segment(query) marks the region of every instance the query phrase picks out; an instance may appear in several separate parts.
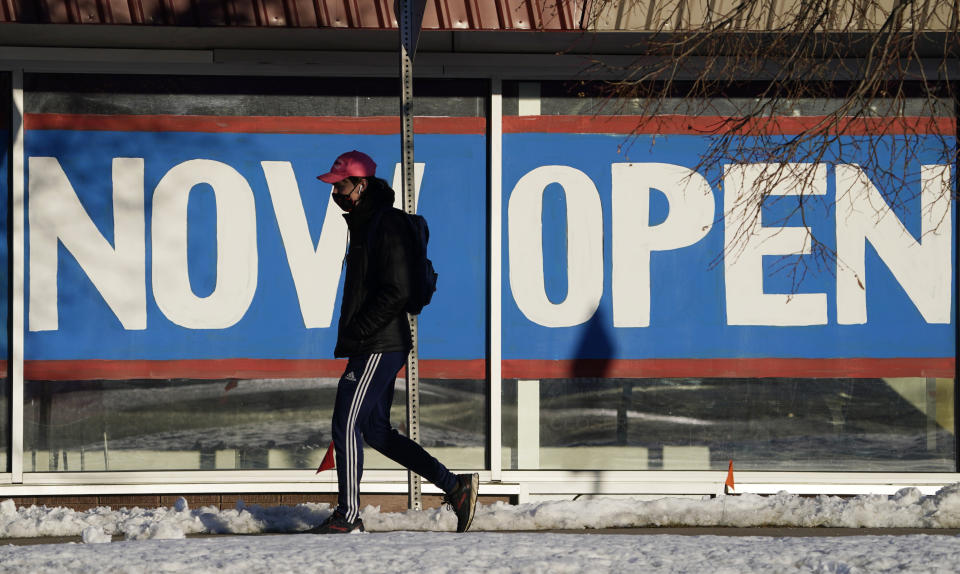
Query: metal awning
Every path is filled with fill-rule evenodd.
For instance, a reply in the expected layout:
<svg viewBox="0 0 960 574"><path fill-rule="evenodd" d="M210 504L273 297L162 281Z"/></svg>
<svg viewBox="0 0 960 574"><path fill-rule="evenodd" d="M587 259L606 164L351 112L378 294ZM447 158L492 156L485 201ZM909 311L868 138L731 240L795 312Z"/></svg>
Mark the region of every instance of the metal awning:
<svg viewBox="0 0 960 574"><path fill-rule="evenodd" d="M392 0L62 0L0 0L0 22L68 24L127 24L204 27L237 26L245 27L397 29ZM587 16L591 0L433 0L428 2L424 16L424 28L438 30L578 30Z"/></svg>
<svg viewBox="0 0 960 574"><path fill-rule="evenodd" d="M816 19L815 28L824 31L878 30L900 0L834 0L826 17L800 12L810 9L810 3L797 0L428 0L422 26L426 30L650 31L694 29L729 18L730 30L776 31L787 23L807 18ZM196 27L226 27L396 29L398 25L393 11L393 0L0 0L0 21L33 24L134 25ZM957 31L960 0L914 0L908 4L902 15L904 30Z"/></svg>

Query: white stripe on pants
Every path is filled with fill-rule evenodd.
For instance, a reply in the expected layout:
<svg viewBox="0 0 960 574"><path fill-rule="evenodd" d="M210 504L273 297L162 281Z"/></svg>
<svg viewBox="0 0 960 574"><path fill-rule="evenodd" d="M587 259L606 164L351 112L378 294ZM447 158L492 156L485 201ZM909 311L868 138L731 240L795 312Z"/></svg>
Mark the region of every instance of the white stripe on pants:
<svg viewBox="0 0 960 574"><path fill-rule="evenodd" d="M346 520L353 522L359 515L359 487L358 470L360 466L358 462L358 449L363 447L358 445L356 429L356 419L370 383L377 368L381 357L381 353L376 353L369 356L352 401L348 417L346 431L346 446L345 451L347 459L347 494L349 505L346 515Z"/></svg>

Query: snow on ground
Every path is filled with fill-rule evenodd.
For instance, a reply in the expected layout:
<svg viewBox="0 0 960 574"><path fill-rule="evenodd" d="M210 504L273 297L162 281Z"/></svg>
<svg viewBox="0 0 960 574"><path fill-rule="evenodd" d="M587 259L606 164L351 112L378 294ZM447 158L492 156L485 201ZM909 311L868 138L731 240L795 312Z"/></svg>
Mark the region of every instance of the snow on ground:
<svg viewBox="0 0 960 574"><path fill-rule="evenodd" d="M179 540L126 541L100 545L66 544L0 548L0 571L76 573L238 572L251 573L380 572L431 573L464 572L503 573L660 572L700 574L705 572L726 574L799 572L824 573L954 573L960 554L960 538L945 536L877 536L825 538L791 538L658 535L647 536L525 533L432 533L396 532L343 535L238 536Z"/></svg>
<svg viewBox="0 0 960 574"><path fill-rule="evenodd" d="M186 533L252 534L302 531L322 521L332 510L325 504L303 504L292 507L244 506L221 510L214 507L190 509L183 498L171 508L99 508L84 512L35 506L17 508L12 500L0 501L0 538L51 536L80 536L83 543L0 547L0 572L271 572L411 571L426 572L563 572L600 571L699 572L953 572L960 561L960 537L919 535L794 538L544 533L537 530L659 526L722 526L960 528L960 483L925 497L917 489L905 489L892 496L828 497L807 498L783 493L774 496L742 495L700 500L668 498L658 500L606 499L543 502L513 506L500 503L480 506L470 533L454 534L455 518L449 510L381 514L378 508L367 507L362 516L368 532L342 536L227 536L185 539Z"/></svg>

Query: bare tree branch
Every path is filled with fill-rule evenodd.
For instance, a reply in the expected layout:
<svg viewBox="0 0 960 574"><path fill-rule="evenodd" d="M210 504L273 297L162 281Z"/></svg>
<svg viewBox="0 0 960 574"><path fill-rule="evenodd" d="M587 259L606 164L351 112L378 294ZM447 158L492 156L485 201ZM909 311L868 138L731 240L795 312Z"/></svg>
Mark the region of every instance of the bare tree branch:
<svg viewBox="0 0 960 574"><path fill-rule="evenodd" d="M908 184L906 176L917 171L920 135L927 141L926 159L934 146L939 164L956 165L957 71L960 58L960 0L796 0L775 13L777 2L760 0L594 0L589 25L597 26L602 14L646 13L646 39L634 46L638 55L633 65L619 71L622 80L605 82L598 111L609 105L641 117L634 135L643 131L645 122L676 114L716 117L716 123L702 135L710 136L710 148L700 157L695 170L717 174L722 164L767 164L755 194L747 194L722 218L735 216L739 226L724 257L736 256L738 244L744 243L776 183L798 164L816 165L855 155L881 188L893 191L887 210L904 210L920 192L915 183ZM808 234L810 257L791 257L776 268L790 274L796 287L812 265L832 269L841 264L833 248ZM798 218L805 227L812 203L801 193L795 208L784 219ZM777 128L789 116L802 116L806 119L787 130ZM789 174L801 182L813 175L809 174ZM689 15L698 10L704 14L699 22ZM951 121L954 130L941 129ZM725 113L715 112L721 103Z"/></svg>

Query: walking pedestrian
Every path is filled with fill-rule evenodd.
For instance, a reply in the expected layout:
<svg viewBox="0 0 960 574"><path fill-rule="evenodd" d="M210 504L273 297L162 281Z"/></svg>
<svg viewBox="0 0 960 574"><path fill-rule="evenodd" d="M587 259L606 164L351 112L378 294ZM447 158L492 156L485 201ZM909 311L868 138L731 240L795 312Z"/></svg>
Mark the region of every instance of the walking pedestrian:
<svg viewBox="0 0 960 574"><path fill-rule="evenodd" d="M319 180L333 185L333 200L343 211L350 234L335 356L348 358L347 366L339 381L332 421L332 430L339 490L337 508L325 522L309 531L315 533L344 533L364 529L359 513L359 486L363 469L363 441L387 457L431 482L445 492L444 503L449 504L457 515L457 532L465 532L473 519L478 491L478 474L454 474L422 447L392 427L389 417L396 377L413 344L404 306L410 293L409 263L414 243L402 212L392 207L395 193L386 182L375 175L376 163L366 154L355 150L339 155L328 173L318 176Z"/></svg>

